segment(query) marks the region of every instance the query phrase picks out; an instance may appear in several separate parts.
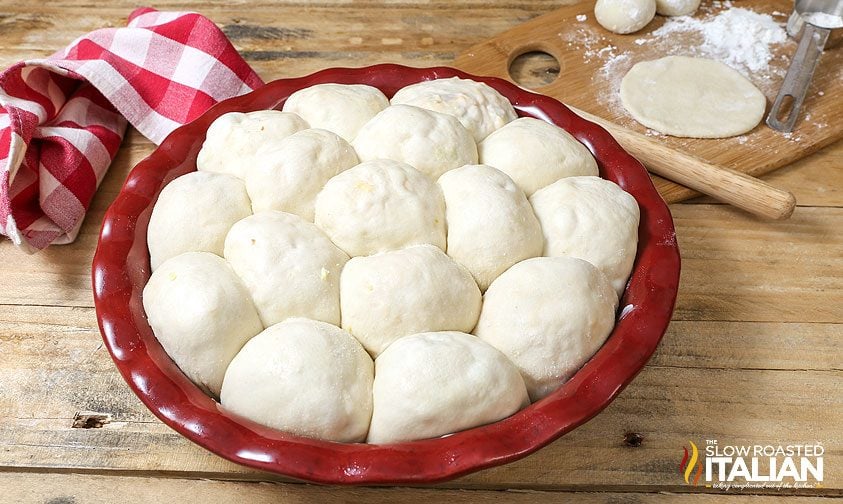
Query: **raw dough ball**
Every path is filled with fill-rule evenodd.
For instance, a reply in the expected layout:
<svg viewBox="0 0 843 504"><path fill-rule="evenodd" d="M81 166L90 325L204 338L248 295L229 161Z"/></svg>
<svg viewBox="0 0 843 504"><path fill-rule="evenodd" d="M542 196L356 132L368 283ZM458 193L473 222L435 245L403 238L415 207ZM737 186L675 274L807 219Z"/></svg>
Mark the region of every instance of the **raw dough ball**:
<svg viewBox="0 0 843 504"><path fill-rule="evenodd" d="M147 236L151 268L154 270L167 259L188 251L207 251L222 256L225 236L234 223L252 213L251 203L242 180L230 175L206 172L191 172L175 179L163 188L153 208L148 227Z"/></svg>
<svg viewBox="0 0 843 504"><path fill-rule="evenodd" d="M312 128L319 128L334 132L349 142L353 140L362 126L378 113L389 105L389 101L381 91L371 86L355 84L351 85L329 83L315 85L295 92L285 102L283 110L297 114L307 121Z"/></svg>
<svg viewBox="0 0 843 504"><path fill-rule="evenodd" d="M245 174L246 187L251 198L253 211L278 210L298 215L312 222L314 218L314 204L316 196L330 178L358 163L357 156L350 144L332 132L319 129L308 129L296 133L261 149L253 167Z"/></svg>
<svg viewBox="0 0 843 504"><path fill-rule="evenodd" d="M198 170L226 173L244 178L247 171L253 164L253 158L263 144L286 137L309 126L304 120L295 114L272 110L262 110L248 113L233 112L224 114L215 120L208 128L205 140L196 160Z"/></svg>
<svg viewBox="0 0 843 504"><path fill-rule="evenodd" d="M679 56L669 56L658 60L636 63L621 81L620 94L623 105L635 120L647 127L672 136L700 138L723 138L743 134L753 129L763 118L766 107L766 98L752 83L735 70L718 61L708 59Z"/></svg>
<svg viewBox="0 0 843 504"><path fill-rule="evenodd" d="M439 180L446 201L447 235L447 254L470 271L482 291L486 290L491 282L512 265L522 260L541 255L544 241L539 223L525 195L505 173L485 165L468 165L445 173Z"/></svg>
<svg viewBox="0 0 843 504"><path fill-rule="evenodd" d="M510 176L513 180L528 196L537 190L565 177L583 175L598 175L598 168L596 162L587 148L564 130L554 125L535 118L520 118L495 131L479 144L480 162L495 167Z"/></svg>
<svg viewBox="0 0 843 504"><path fill-rule="evenodd" d="M390 159L406 163L435 179L448 170L477 162L477 146L470 132L453 116L407 105L392 105L380 112L361 129L354 141L353 145L361 161L367 161L375 159Z"/></svg>
<svg viewBox="0 0 843 504"><path fill-rule="evenodd" d="M517 115L510 102L493 88L481 82L453 77L453 78L425 81L402 88L391 98L391 103L410 105L451 115L457 118L463 126L471 132L477 143L503 125L516 119Z"/></svg>
<svg viewBox="0 0 843 504"><path fill-rule="evenodd" d="M428 332L401 338L376 359L376 377L373 388L374 409L367 441L371 443L391 443L431 438L491 423L510 416L529 403L523 380L515 367L503 354L473 336L459 332Z"/></svg>
<svg viewBox="0 0 843 504"><path fill-rule="evenodd" d="M543 231L545 241L543 255L551 257L570 256L586 260L600 269L620 296L625 288L637 252L638 230L640 213L638 205L634 198L614 183L598 177L570 177L561 180L535 193L530 199Z"/></svg>
<svg viewBox="0 0 843 504"><path fill-rule="evenodd" d="M699 8L700 0L656 0L656 10L658 14L665 16L678 16L691 15Z"/></svg>
<svg viewBox="0 0 843 504"><path fill-rule="evenodd" d="M499 276L486 292L484 304L475 332L476 336L503 352L519 369L525 381L531 400L536 401L548 395L569 379L603 344L613 329L618 300L610 284L603 274L588 262L570 257L547 258L541 257L520 262Z"/></svg>
<svg viewBox="0 0 843 504"><path fill-rule="evenodd" d="M445 205L441 190L433 181L409 165L389 160L375 160L365 162L342 173L331 179L317 197L315 209L315 223L342 249L352 257L401 248L411 245L427 243L435 245L444 250L446 245Z"/></svg>
<svg viewBox="0 0 843 504"><path fill-rule="evenodd" d="M594 11L598 23L609 31L620 34L627 34L635 32L643 28L654 18L656 11L656 0L597 0Z"/></svg>
<svg viewBox="0 0 843 504"><path fill-rule="evenodd" d="M234 270L242 279L251 294L264 325L268 326L292 317L305 317L338 325L340 321L339 298L339 277L348 256L340 250L314 225L295 215L274 211L255 214L240 221L233 226L225 241L224 254Z"/></svg>
<svg viewBox="0 0 843 504"><path fill-rule="evenodd" d="M231 361L246 342L262 330L261 322L247 290L226 262L218 256L207 252L188 252L164 261L152 275L143 290L143 305L150 326L166 352L188 377L201 388L215 396L219 395L226 369Z"/></svg>
<svg viewBox="0 0 843 504"><path fill-rule="evenodd" d="M267 328L248 342L232 361L226 372L221 394L221 404L229 410L264 425L301 436L340 442L359 442L365 439L372 411L373 361L358 342L346 332L330 324L302 318L293 318Z"/></svg>
<svg viewBox="0 0 843 504"><path fill-rule="evenodd" d="M474 327L481 307L481 293L469 272L446 255L439 248L429 245L420 245L401 250L350 259L343 271L340 285L341 293L342 327L355 336L372 355L377 356L394 341L405 336L424 331L454 330L468 332Z"/></svg>

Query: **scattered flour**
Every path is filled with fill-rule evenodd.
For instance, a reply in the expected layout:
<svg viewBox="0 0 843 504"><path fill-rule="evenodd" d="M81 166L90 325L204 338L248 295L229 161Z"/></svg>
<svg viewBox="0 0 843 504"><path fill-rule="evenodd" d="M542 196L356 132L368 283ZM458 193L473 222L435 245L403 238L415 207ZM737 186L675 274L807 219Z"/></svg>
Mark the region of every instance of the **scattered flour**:
<svg viewBox="0 0 843 504"><path fill-rule="evenodd" d="M581 14L576 16L576 20L579 22L584 22L588 19L587 15L583 14Z"/></svg>
<svg viewBox="0 0 843 504"><path fill-rule="evenodd" d="M728 65L754 73L766 71L773 56L770 45L783 43L788 39L784 28L768 14L762 14L743 8L736 7L727 9L710 18L700 19L686 16L669 18L662 27L652 33L652 37L657 38L669 37L670 34L681 32L699 33L703 38L700 50L705 56L722 61Z"/></svg>

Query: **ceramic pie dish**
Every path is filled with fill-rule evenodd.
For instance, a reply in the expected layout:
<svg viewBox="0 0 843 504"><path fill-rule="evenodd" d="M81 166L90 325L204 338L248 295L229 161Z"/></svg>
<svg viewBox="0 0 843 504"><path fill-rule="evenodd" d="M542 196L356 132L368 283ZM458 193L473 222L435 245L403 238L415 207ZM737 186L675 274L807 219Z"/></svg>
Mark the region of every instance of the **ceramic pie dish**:
<svg viewBox="0 0 843 504"><path fill-rule="evenodd" d="M525 91L504 80L474 76L451 68L413 68L388 64L354 69L328 69L303 78L276 80L253 92L221 102L193 122L177 129L147 158L134 167L117 197L106 213L92 267L93 290L99 325L106 345L124 379L153 414L182 435L219 456L250 467L308 481L337 484L402 484L438 482L523 458L589 420L607 406L649 360L668 326L677 293L680 263L672 217L642 165L622 149L603 128L580 118L555 99ZM404 86L424 80L457 76L487 83L510 100L520 115L550 120L587 145L599 164L601 176L614 182L634 196L641 209L638 252L629 283L619 303L619 321L603 347L574 377L551 395L501 421L440 438L386 445L376 445L327 442L290 435L230 414L198 388L176 366L157 341L145 317L141 296L150 273L146 234L152 208L162 188L174 178L196 169L195 161L210 123L225 112L281 108L287 96L300 89L320 83L367 84L378 88L389 97Z"/></svg>

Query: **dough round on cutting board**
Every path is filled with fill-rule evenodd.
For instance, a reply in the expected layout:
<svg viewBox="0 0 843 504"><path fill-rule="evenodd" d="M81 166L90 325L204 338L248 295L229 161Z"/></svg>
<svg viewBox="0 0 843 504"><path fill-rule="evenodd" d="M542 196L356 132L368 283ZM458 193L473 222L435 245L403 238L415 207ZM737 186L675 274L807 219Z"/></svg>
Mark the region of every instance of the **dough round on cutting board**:
<svg viewBox="0 0 843 504"><path fill-rule="evenodd" d="M351 85L328 83L315 85L295 92L288 98L283 107L283 111L297 114L309 123L312 128L319 128L334 132L349 142L354 139L362 126L378 113L389 105L389 101L381 91L371 86L356 84Z"/></svg>
<svg viewBox="0 0 843 504"><path fill-rule="evenodd" d="M251 203L242 180L231 175L207 172L191 172L175 179L163 188L153 208L147 231L147 236L151 268L154 270L167 259L188 251L207 251L222 256L225 236L234 223L252 213Z"/></svg>
<svg viewBox="0 0 843 504"><path fill-rule="evenodd" d="M659 15L668 16L679 16L692 15L700 6L700 0L656 0L656 11Z"/></svg>
<svg viewBox="0 0 843 504"><path fill-rule="evenodd" d="M317 197L315 207L315 222L331 239L339 247L352 257L401 248L411 245L429 243L444 250L446 245L445 205L441 190L434 181L409 165L391 160L382 159L362 163L331 178Z"/></svg>
<svg viewBox="0 0 843 504"><path fill-rule="evenodd" d="M678 56L669 56L657 60L641 62L634 65L624 77L619 88L622 104L634 119L645 126L665 134L680 137L705 138L724 138L743 134L753 129L762 120L766 107L766 98L752 83L735 70L716 60Z"/></svg>
<svg viewBox="0 0 843 504"><path fill-rule="evenodd" d="M262 330L260 319L245 287L223 258L207 252L188 252L167 260L152 274L143 291L143 305L150 327L168 355L194 383L215 396L219 395L226 369L231 361L246 342Z"/></svg>
<svg viewBox="0 0 843 504"><path fill-rule="evenodd" d="M476 142L479 142L495 130L516 119L517 115L510 101L485 83L455 77L420 82L400 89L391 99L391 103L410 105L451 115L457 118L463 126L471 132Z"/></svg>
<svg viewBox="0 0 843 504"><path fill-rule="evenodd" d="M483 308L474 334L504 353L519 369L525 381L531 400L536 401L550 394L571 377L603 344L613 329L618 300L613 288L603 274L589 262L569 257L541 257L522 261L505 272L493 282L485 295Z"/></svg>
<svg viewBox="0 0 843 504"><path fill-rule="evenodd" d="M598 168L596 162L587 148L564 130L554 125L535 118L520 118L502 127L491 134L478 145L480 163L495 167L505 173L529 196L537 190L565 177L583 175L598 175Z"/></svg>
<svg viewBox="0 0 843 504"><path fill-rule="evenodd" d="M405 163L435 179L448 170L467 164L477 164L477 147L472 135L454 116L407 105L391 105L385 109L364 125L352 143L361 161L367 161L377 159L389 159Z"/></svg>
<svg viewBox="0 0 843 504"><path fill-rule="evenodd" d="M302 118L295 114L273 110L261 110L247 113L233 112L224 114L211 123L206 133L206 138L196 160L198 170L225 173L244 178L260 148L266 143L276 141L310 126Z"/></svg>
<svg viewBox="0 0 843 504"><path fill-rule="evenodd" d="M293 134L262 149L256 159L253 167L246 173L245 180L254 212L270 210L278 210L298 215L307 220L313 222L315 198L329 179L341 172L358 164L357 156L350 144L335 133L321 129L306 129Z"/></svg>
<svg viewBox="0 0 843 504"><path fill-rule="evenodd" d="M409 336L397 341L375 360L376 374L373 388L374 408L367 441L371 443L390 443L432 438L501 420L516 412L529 403L523 380L515 366L500 352L473 336L459 332L427 332Z"/></svg>
<svg viewBox="0 0 843 504"><path fill-rule="evenodd" d="M544 241L539 223L523 191L517 187L510 177L495 168L484 165L468 165L445 173L438 181L445 197L447 224L447 254L470 271L482 291L486 290L491 282L512 265L522 260L541 255Z"/></svg>
<svg viewBox="0 0 843 504"><path fill-rule="evenodd" d="M302 318L292 318L268 328L250 340L231 362L226 373L220 397L222 406L229 410L264 425L301 436L340 442L359 442L365 440L372 411L373 362L359 343L348 333L331 324Z"/></svg>
<svg viewBox="0 0 843 504"><path fill-rule="evenodd" d="M599 24L608 30L620 34L627 34L635 32L643 28L654 18L656 11L656 0L597 0L594 10L595 16Z"/></svg>
<svg viewBox="0 0 843 504"><path fill-rule="evenodd" d="M340 320L339 299L339 277L348 256L334 245L315 225L295 215L276 211L268 211L255 214L235 223L225 240L224 255L246 286L252 297L265 327L292 317L304 317L339 325Z"/></svg>
<svg viewBox="0 0 843 504"><path fill-rule="evenodd" d="M529 200L541 225L544 238L543 255L551 257L564 256L576 257L590 262L602 271L620 296L624 289L633 266L637 250L640 210L634 198L613 182L597 177L570 177L561 180L535 193Z"/></svg>
<svg viewBox="0 0 843 504"><path fill-rule="evenodd" d="M342 327L356 337L373 356L380 354L393 342L402 337L419 332L452 330L470 332L476 324L481 305L481 293L469 272L433 245L419 245L400 250L381 253L366 257L355 257L348 262L343 270L340 285L342 320Z"/></svg>

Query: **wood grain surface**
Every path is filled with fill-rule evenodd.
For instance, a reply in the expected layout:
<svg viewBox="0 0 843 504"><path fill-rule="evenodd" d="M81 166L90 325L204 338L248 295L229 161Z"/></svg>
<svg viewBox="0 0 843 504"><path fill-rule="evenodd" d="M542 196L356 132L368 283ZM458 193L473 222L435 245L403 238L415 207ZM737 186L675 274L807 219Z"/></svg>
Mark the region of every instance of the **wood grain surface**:
<svg viewBox="0 0 843 504"><path fill-rule="evenodd" d="M102 216L131 168L155 147L132 129L94 200L77 242L28 257L6 241L0 242L0 489L3 501L28 503L173 502L486 502L500 500L519 502L674 502L679 494L691 503L776 502L783 496L802 495L794 503L843 495L843 353L840 346L843 333L843 144L836 144L764 178L794 193L800 204L789 222L764 222L705 198L671 206L684 263L674 320L653 359L631 385L601 415L546 448L519 462L477 473L431 489L405 488L353 489L304 485L236 466L192 444L159 422L131 393L109 358L97 329L90 288L90 265ZM555 1L429 2L418 4L400 0L388 4L332 2L163 2L156 7L198 10L217 21L266 80L309 73L330 66L360 66L383 61L421 66L448 64L461 50L559 6ZM826 449L824 486L752 496L685 485L677 471L684 443L714 438L735 444L821 441ZM135 4L121 0L102 5L72 0L33 5L0 3L0 62L4 67L21 58L46 55L86 31L108 25L119 26ZM544 77L545 61L537 58L520 62L518 78L539 83ZM101 421L84 421L92 415L101 415Z"/></svg>
<svg viewBox="0 0 843 504"><path fill-rule="evenodd" d="M553 61L553 72L544 74L548 78L534 89L639 134L655 136L666 146L711 163L753 175L768 173L843 137L843 88L840 84L843 64L843 44L833 45L824 53L811 85L801 119L792 133L784 134L767 127L763 122L747 134L725 139L699 139L670 137L648 129L631 118L620 102L618 91L622 77L636 63L660 58L667 55L708 56L701 48L704 40L699 32L671 33L668 38L653 35L669 18L658 16L641 31L627 35L618 35L601 28L593 14L593 0L561 8L506 31L463 51L456 59L455 65L469 72L517 80L509 73L512 61L524 52L537 51L547 54L545 61ZM793 40L770 46L772 56L768 68L756 71L737 66L767 97L770 104L775 98L796 45ZM772 15L776 21L784 22L792 7L788 0L743 0L733 5ZM699 194L658 177L655 184L668 202L680 201ZM709 19L733 6L729 2L704 2L696 17Z"/></svg>

